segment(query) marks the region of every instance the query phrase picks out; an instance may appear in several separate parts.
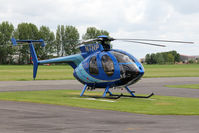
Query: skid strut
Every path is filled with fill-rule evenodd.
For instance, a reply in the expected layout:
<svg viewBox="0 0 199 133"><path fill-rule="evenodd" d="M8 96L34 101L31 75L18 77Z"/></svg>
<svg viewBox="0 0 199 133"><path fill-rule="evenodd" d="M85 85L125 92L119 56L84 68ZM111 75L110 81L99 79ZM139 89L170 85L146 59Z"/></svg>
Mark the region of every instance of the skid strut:
<svg viewBox="0 0 199 133"><path fill-rule="evenodd" d="M114 95L109 91L109 86L107 86L102 97L106 97L106 95L108 92L110 96Z"/></svg>
<svg viewBox="0 0 199 133"><path fill-rule="evenodd" d="M109 93L110 96L115 96L118 97L116 99L121 97L131 97L131 98L149 98L154 95L154 93L151 93L150 95L147 96L137 96L134 94L135 93L135 91L131 91L126 85L125 88L129 94L130 93L130 95L123 95L123 94L120 94L120 95L115 95L115 94L113 94L109 91L109 88L105 90L105 92ZM103 95L104 98L105 96ZM104 93L105 94L105 93Z"/></svg>
<svg viewBox="0 0 199 133"><path fill-rule="evenodd" d="M132 92L126 85L125 88L131 95L131 96L135 97L134 92Z"/></svg>
<svg viewBox="0 0 199 133"><path fill-rule="evenodd" d="M83 89L80 95L81 96L83 96L84 93L87 88L87 84L85 84Z"/></svg>

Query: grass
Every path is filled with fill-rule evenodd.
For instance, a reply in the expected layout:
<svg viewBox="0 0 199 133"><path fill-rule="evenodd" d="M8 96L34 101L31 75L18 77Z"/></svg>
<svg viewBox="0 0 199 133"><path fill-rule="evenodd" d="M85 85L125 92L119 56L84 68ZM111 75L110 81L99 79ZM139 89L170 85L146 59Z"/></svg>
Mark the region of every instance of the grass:
<svg viewBox="0 0 199 133"><path fill-rule="evenodd" d="M159 77L199 77L199 64L185 64L181 65L144 65L145 69L145 71L144 78ZM39 66L36 80L61 80L74 79L73 74L73 70L70 66L66 65L57 65L45 66L41 65L43 66ZM32 72L33 66L31 65L0 65L0 81L19 80L32 80Z"/></svg>
<svg viewBox="0 0 199 133"><path fill-rule="evenodd" d="M145 73L144 77L146 78L157 77L199 77L199 64L181 64L179 65L144 65L145 69Z"/></svg>
<svg viewBox="0 0 199 133"><path fill-rule="evenodd" d="M177 88L186 88L195 89L199 89L199 84L186 84L182 85L166 85L166 87Z"/></svg>
<svg viewBox="0 0 199 133"><path fill-rule="evenodd" d="M199 99L197 98L185 98L181 97L161 96L153 96L149 99L126 98L122 98L115 100L110 100L109 98L109 102L105 101L99 101L102 100L106 100L104 99L89 99L84 97L80 98L79 96L80 92L79 90L50 90L48 91L35 91L5 92L1 92L0 95L0 100L6 100L17 101L30 102L46 104L50 104L79 107L97 109L112 110L124 112L137 113L141 114L164 115L199 115ZM87 92L84 94L89 95L102 95L102 92ZM115 102L110 102L110 101L114 101Z"/></svg>
<svg viewBox="0 0 199 133"><path fill-rule="evenodd" d="M16 81L27 80L32 80L33 70L33 66L31 65L0 65L0 81L13 81L18 80ZM66 65L56 65L46 66L43 65L39 66L37 74L37 80L61 80L74 79L73 74L73 70L70 66Z"/></svg>

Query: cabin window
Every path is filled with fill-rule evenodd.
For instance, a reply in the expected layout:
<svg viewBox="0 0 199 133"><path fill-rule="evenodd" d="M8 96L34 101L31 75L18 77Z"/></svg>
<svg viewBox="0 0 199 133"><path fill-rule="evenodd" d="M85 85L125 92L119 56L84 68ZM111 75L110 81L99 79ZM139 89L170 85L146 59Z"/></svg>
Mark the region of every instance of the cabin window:
<svg viewBox="0 0 199 133"><path fill-rule="evenodd" d="M102 64L104 71L108 76L112 76L114 73L114 64L111 58L107 55L103 55L101 59Z"/></svg>
<svg viewBox="0 0 199 133"><path fill-rule="evenodd" d="M112 52L113 54L116 58L119 64L120 63L128 63L133 61L134 63L135 61L130 59L129 56L126 55L122 53L116 52Z"/></svg>
<svg viewBox="0 0 199 133"><path fill-rule="evenodd" d="M89 64L89 70L90 74L95 75L99 74L99 71L97 65L97 60L96 56L92 56L94 57L91 57Z"/></svg>

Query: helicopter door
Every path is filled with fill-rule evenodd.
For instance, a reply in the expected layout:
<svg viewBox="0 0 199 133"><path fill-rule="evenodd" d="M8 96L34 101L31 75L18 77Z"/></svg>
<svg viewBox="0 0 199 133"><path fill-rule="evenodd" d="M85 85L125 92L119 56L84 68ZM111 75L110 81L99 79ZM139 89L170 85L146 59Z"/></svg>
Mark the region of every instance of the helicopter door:
<svg viewBox="0 0 199 133"><path fill-rule="evenodd" d="M114 64L112 60L109 56L105 54L105 56L104 54L101 58L102 68L103 66L104 71L109 77L113 75L114 73Z"/></svg>
<svg viewBox="0 0 199 133"><path fill-rule="evenodd" d="M94 57L91 57L89 64L89 70L90 74L94 75L98 75L99 73L98 67L97 64L97 60L96 56L92 56Z"/></svg>

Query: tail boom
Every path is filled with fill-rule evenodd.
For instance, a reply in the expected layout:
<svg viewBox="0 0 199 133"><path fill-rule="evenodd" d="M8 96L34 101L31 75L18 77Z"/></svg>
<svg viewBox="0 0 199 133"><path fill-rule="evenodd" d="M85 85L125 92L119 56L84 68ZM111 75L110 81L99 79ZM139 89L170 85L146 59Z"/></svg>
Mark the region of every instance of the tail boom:
<svg viewBox="0 0 199 133"><path fill-rule="evenodd" d="M21 43L24 44L24 43L29 45L30 51L32 57L33 65L33 79L35 79L37 74L38 65L41 64L59 63L66 63L70 65L75 69L84 59L85 58L81 55L83 54L78 54L62 57L61 57L50 59L38 61L37 55L35 51L35 49L33 43L41 43L41 46L45 46L45 44L43 40L42 39L38 40L17 40L14 38L11 39L11 40L14 46L17 46L19 42L21 45Z"/></svg>
<svg viewBox="0 0 199 133"><path fill-rule="evenodd" d="M70 65L75 69L83 60L84 59L81 54L77 54L73 55L62 57L55 58L46 60L42 60L37 63L41 64L45 64L56 63L66 63Z"/></svg>

